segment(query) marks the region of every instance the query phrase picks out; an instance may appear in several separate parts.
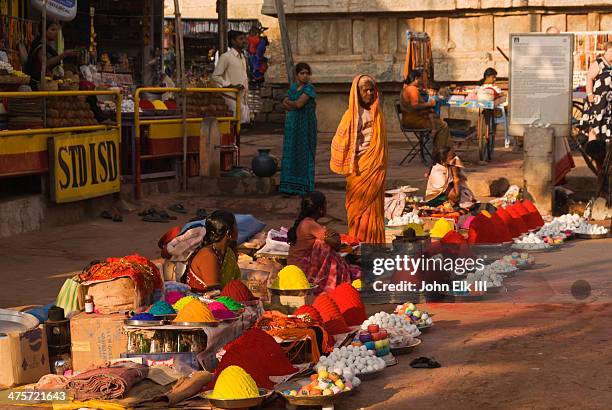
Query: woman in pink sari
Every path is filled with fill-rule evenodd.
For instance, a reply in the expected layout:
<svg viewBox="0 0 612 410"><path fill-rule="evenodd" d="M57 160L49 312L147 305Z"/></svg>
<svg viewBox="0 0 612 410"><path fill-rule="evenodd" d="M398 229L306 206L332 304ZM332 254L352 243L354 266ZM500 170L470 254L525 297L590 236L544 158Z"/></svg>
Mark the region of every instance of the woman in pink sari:
<svg viewBox="0 0 612 410"><path fill-rule="evenodd" d="M297 266L304 271L310 283L318 287L316 292L331 291L338 285L361 277L361 269L357 266L348 264L338 253L341 243L339 234L318 223L318 219L324 217L326 213L326 198L322 193L315 191L304 196L302 200L300 213L293 226L288 233L288 241L290 245L288 260L288 264Z"/></svg>

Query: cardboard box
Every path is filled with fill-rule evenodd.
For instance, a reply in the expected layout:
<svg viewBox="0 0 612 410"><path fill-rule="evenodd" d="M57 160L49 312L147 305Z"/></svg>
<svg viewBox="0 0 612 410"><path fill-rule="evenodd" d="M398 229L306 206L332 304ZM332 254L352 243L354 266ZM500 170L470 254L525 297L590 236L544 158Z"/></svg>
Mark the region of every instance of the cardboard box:
<svg viewBox="0 0 612 410"><path fill-rule="evenodd" d="M13 332L0 336L0 389L36 382L44 375L49 373L50 369L47 340L44 325L37 328L23 333L17 332Z"/></svg>
<svg viewBox="0 0 612 410"><path fill-rule="evenodd" d="M123 322L125 318L125 314L108 314L110 315L80 313L72 318L70 322L71 334L71 346L73 366L74 371L80 372L92 366L104 364L112 359L120 358L121 354L127 351L127 335L123 333Z"/></svg>

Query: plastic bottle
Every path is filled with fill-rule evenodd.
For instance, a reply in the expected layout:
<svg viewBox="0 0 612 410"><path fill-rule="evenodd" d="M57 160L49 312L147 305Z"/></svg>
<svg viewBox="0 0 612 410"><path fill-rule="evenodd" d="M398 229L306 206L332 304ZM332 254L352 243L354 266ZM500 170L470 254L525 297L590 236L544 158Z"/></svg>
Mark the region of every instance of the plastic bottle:
<svg viewBox="0 0 612 410"><path fill-rule="evenodd" d="M85 298L85 313L92 314L90 313L94 313L94 305L93 298L91 295L87 295Z"/></svg>

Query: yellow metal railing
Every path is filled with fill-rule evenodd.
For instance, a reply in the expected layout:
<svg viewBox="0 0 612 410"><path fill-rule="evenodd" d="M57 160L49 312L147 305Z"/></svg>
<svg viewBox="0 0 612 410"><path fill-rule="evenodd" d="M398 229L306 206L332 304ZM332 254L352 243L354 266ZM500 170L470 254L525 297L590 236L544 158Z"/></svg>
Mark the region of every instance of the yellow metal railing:
<svg viewBox="0 0 612 410"><path fill-rule="evenodd" d="M240 107L240 90L232 88L178 88L144 87L136 90L134 97L134 108L135 150L134 156L135 168L134 174L135 192L137 198L141 197L141 155L140 151L141 131L141 126L145 125L160 124L185 124L185 128L188 123L198 123L202 121L204 117L180 117L172 119L142 119L139 110L141 94L146 92L151 93L176 93L183 97L188 93L222 93L230 98L227 94L230 93L235 94L236 106L235 112L233 117L217 117L217 121L236 121L239 125L241 116ZM185 157L187 153L186 130L183 130L183 156ZM182 98L183 104L187 104L185 98ZM182 176L186 179L186 174ZM186 109L186 106L181 109Z"/></svg>
<svg viewBox="0 0 612 410"><path fill-rule="evenodd" d="M121 108L122 96L119 90L114 90L110 91L45 91L23 92L0 92L0 99L31 98L58 98L76 96L114 96L116 107L116 124L93 125L61 127L53 128L47 127L38 129L4 130L0 130L0 138L5 137L11 137L41 135L47 135L76 132L83 132L114 129L117 132L120 140L121 134ZM28 173L13 172L3 175L14 176L24 175ZM40 115L44 115L44 111ZM10 110L10 104L8 108Z"/></svg>

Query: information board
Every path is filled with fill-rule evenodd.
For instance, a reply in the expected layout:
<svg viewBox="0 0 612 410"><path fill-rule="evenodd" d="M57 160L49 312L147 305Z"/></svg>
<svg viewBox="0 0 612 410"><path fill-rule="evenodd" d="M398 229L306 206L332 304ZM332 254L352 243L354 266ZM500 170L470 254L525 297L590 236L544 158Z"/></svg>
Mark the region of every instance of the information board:
<svg viewBox="0 0 612 410"><path fill-rule="evenodd" d="M571 108L573 73L573 34L567 34L553 35L549 34L528 34L510 34L510 83L509 87L510 103L510 116L511 134L522 136L523 132L513 132L512 127L521 129L532 124L537 121L543 124L550 124L555 127L555 135L567 135L571 121Z"/></svg>
<svg viewBox="0 0 612 410"><path fill-rule="evenodd" d="M51 192L52 200L58 203L70 202L109 194L120 191L120 134L115 130L80 134L69 134L57 135L49 139L49 167L51 175Z"/></svg>

